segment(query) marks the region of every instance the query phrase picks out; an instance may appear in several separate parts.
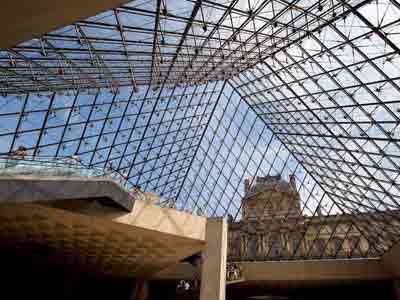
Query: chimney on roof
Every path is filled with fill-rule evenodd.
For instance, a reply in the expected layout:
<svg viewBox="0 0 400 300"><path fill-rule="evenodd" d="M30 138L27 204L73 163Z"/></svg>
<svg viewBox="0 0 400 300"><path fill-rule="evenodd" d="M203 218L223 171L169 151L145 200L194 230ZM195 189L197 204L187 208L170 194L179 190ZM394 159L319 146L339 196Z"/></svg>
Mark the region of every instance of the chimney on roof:
<svg viewBox="0 0 400 300"><path fill-rule="evenodd" d="M292 188L296 190L296 178L294 174L290 174L292 175L289 175L289 183Z"/></svg>
<svg viewBox="0 0 400 300"><path fill-rule="evenodd" d="M246 195L248 191L249 191L251 183L251 177L247 177L246 179L245 177L244 184L244 191Z"/></svg>
<svg viewBox="0 0 400 300"><path fill-rule="evenodd" d="M319 204L316 210L316 215L319 216L323 216L323 214L321 210L321 205Z"/></svg>

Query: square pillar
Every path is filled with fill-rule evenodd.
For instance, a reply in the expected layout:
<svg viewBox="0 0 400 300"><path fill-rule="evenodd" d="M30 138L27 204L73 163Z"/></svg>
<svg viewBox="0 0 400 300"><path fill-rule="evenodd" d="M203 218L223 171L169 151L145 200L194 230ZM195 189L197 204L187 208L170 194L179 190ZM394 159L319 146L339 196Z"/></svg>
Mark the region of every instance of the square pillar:
<svg viewBox="0 0 400 300"><path fill-rule="evenodd" d="M201 277L200 300L225 300L226 276L227 252L227 244L228 236L227 232L228 228L227 221L221 218L216 218L214 219L208 219L206 226L206 247L203 256L202 272Z"/></svg>

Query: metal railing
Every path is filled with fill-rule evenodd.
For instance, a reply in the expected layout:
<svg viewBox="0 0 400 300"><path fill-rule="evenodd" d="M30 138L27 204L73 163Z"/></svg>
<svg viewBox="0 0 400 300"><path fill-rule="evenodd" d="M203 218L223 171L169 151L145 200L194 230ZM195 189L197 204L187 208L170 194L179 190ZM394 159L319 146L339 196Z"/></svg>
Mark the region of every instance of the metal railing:
<svg viewBox="0 0 400 300"><path fill-rule="evenodd" d="M171 202L171 200L159 198L156 194L149 192L144 192L134 186L125 176L109 167L103 168L84 165L79 159L72 157L55 157L11 155L0 155L0 177L25 176L58 177L100 178L111 179L126 191L128 192L131 197L155 204L164 207L173 207L165 204Z"/></svg>
<svg viewBox="0 0 400 300"><path fill-rule="evenodd" d="M125 190L130 191L133 186L118 172L109 168L89 167L84 165L77 159L69 157L49 157L27 156L0 156L0 176L50 176L73 177L96 178L104 178L111 179L125 189Z"/></svg>

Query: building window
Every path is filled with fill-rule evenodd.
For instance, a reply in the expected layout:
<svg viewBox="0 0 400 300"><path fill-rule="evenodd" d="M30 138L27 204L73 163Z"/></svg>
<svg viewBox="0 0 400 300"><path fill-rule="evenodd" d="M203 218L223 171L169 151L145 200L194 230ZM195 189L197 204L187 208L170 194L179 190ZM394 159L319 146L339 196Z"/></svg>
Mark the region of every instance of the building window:
<svg viewBox="0 0 400 300"><path fill-rule="evenodd" d="M250 207L249 213L249 217L252 218L256 218L257 216L257 209L254 207Z"/></svg>
<svg viewBox="0 0 400 300"><path fill-rule="evenodd" d="M340 253L341 253L343 243L343 239L339 238L334 238L333 241L334 249L334 253L332 254L336 255Z"/></svg>
<svg viewBox="0 0 400 300"><path fill-rule="evenodd" d="M250 235L248 238L248 255L250 259L255 259L257 255L257 236L255 235Z"/></svg>
<svg viewBox="0 0 400 300"><path fill-rule="evenodd" d="M349 251L351 255L361 255L361 244L360 237L352 237L350 238L349 239Z"/></svg>
<svg viewBox="0 0 400 300"><path fill-rule="evenodd" d="M269 256L271 257L275 257L280 255L281 247L281 245L280 238L276 236L270 238L269 247Z"/></svg>
<svg viewBox="0 0 400 300"><path fill-rule="evenodd" d="M300 250L301 246L300 248L301 239L297 237L295 237L294 239L293 237L292 244L292 251L293 255L300 254L301 252L301 248Z"/></svg>
<svg viewBox="0 0 400 300"><path fill-rule="evenodd" d="M325 243L323 239L317 239L314 241L313 248L314 252L313 250L315 256L323 256L325 251Z"/></svg>

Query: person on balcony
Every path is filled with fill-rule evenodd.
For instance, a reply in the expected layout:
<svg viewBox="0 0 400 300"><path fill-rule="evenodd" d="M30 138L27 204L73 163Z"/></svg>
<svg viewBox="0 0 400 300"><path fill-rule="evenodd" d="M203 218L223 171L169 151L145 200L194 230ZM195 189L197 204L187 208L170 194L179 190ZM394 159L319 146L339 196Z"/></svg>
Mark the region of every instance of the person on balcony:
<svg viewBox="0 0 400 300"><path fill-rule="evenodd" d="M71 157L72 161L76 163L76 164L80 164L81 161L79 156L77 155L72 155Z"/></svg>
<svg viewBox="0 0 400 300"><path fill-rule="evenodd" d="M14 170L12 172L16 171L13 169L18 166L16 165L19 165L19 160L24 160L27 155L28 155L27 148L21 145L16 150L9 152L8 157L5 161L5 165L1 167L10 171L10 170Z"/></svg>
<svg viewBox="0 0 400 300"><path fill-rule="evenodd" d="M141 193L141 189L140 186L134 185L129 194L134 198L138 197L139 193Z"/></svg>
<svg viewBox="0 0 400 300"><path fill-rule="evenodd" d="M28 154L27 148L21 145L21 146L18 147L16 151L14 151L16 157L24 160L25 158Z"/></svg>
<svg viewBox="0 0 400 300"><path fill-rule="evenodd" d="M84 174L87 176L91 175L90 174L86 174L83 170L80 170L84 172L79 172L79 167L81 162L79 156L75 155L73 155L69 157L68 156L67 161L69 170L68 171L70 175L80 175Z"/></svg>
<svg viewBox="0 0 400 300"><path fill-rule="evenodd" d="M131 197L135 198L133 199L138 199L150 204L152 204L154 200L155 199L159 199L156 194L150 192L146 192L142 191L141 187L135 184L129 193Z"/></svg>

